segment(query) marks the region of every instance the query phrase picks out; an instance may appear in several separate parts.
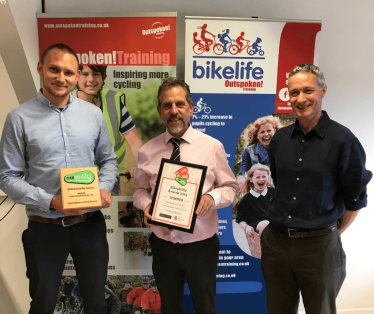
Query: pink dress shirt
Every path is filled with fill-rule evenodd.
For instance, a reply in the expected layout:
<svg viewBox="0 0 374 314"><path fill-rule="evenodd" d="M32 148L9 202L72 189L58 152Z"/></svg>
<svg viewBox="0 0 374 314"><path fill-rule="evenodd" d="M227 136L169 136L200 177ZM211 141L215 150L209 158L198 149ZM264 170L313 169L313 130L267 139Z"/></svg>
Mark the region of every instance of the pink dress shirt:
<svg viewBox="0 0 374 314"><path fill-rule="evenodd" d="M188 233L159 226L150 227L157 237L175 243L189 243L203 240L212 237L218 230L218 218L217 209L229 206L233 201L239 189L232 171L228 164L225 151L223 145L217 140L205 134L195 130L190 126L182 137L184 140L180 146L180 161L204 165L208 167L202 194L209 194L215 199L215 207L209 211L203 218L196 220L195 228L193 234ZM136 207L143 210L151 203L158 174L160 164L163 157L169 159L173 150L173 145L169 141L173 136L167 131L146 143L140 150L138 156L138 165L135 171L136 185L134 189L133 200Z"/></svg>

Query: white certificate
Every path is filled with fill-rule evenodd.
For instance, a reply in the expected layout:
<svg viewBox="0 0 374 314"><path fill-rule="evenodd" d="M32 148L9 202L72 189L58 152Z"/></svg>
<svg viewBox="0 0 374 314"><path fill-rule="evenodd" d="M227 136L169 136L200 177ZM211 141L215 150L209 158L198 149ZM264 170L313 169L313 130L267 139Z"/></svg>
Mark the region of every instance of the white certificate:
<svg viewBox="0 0 374 314"><path fill-rule="evenodd" d="M150 223L159 225L191 233L193 233L196 217L195 212L199 203L205 178L207 167L199 165L162 159L153 197L150 213L152 217Z"/></svg>

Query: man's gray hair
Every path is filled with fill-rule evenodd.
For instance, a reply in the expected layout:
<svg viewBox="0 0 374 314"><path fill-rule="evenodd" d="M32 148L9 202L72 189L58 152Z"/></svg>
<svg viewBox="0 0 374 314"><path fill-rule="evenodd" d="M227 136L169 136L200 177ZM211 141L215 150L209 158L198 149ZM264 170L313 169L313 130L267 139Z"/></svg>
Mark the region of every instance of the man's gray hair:
<svg viewBox="0 0 374 314"><path fill-rule="evenodd" d="M158 102L158 106L161 106L161 93L165 90L170 88L179 86L183 88L185 92L186 100L190 105L191 101L192 103L190 90L188 85L184 80L172 77L171 77L164 79L158 90L158 94L157 96Z"/></svg>
<svg viewBox="0 0 374 314"><path fill-rule="evenodd" d="M302 64L298 66L295 66L289 74L288 80L289 79L294 75L300 72L304 72L311 73L315 75L317 79L317 83L320 88L321 89L322 89L325 83L325 78L323 73L321 69L316 66L311 64Z"/></svg>

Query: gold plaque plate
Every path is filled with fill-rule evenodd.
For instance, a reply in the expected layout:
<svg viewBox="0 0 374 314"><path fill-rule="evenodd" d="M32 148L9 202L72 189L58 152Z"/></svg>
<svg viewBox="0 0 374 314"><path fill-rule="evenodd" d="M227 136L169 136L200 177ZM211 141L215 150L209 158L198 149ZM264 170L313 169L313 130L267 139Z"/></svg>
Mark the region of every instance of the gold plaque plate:
<svg viewBox="0 0 374 314"><path fill-rule="evenodd" d="M73 209L83 209L100 208L102 207L100 191L97 168L95 167L85 167L83 168L64 168L60 169L60 176L62 200L64 210Z"/></svg>

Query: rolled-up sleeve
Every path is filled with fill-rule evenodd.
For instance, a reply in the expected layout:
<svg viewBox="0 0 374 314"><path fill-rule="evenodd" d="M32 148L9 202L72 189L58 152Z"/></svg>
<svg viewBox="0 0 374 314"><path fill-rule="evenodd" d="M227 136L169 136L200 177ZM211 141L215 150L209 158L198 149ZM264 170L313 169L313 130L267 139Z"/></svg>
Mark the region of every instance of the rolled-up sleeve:
<svg viewBox="0 0 374 314"><path fill-rule="evenodd" d="M370 181L372 177L372 173L365 168L366 158L365 151L357 138L354 138L346 144L339 166L339 181L340 189L343 195L346 210L355 211L367 206L367 185Z"/></svg>

